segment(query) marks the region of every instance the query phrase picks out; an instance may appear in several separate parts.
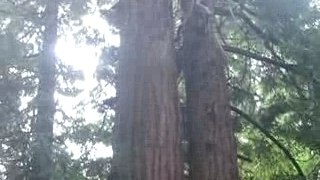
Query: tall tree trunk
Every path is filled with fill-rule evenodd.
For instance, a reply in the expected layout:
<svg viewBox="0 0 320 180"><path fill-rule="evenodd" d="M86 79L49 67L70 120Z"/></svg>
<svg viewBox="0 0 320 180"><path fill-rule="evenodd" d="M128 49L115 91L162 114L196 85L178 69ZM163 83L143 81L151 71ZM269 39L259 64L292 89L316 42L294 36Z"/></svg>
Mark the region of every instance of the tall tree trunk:
<svg viewBox="0 0 320 180"><path fill-rule="evenodd" d="M239 179L238 172L236 154L236 147L232 120L230 115L228 89L227 91L225 72L226 58L222 49L213 32L213 28L208 20L208 16L201 11L196 7L193 13L184 28L183 37L182 57L185 62L184 71L186 82L187 108L187 119L190 125L189 129L190 137L190 155L189 159L190 167L190 180L234 180Z"/></svg>
<svg viewBox="0 0 320 180"><path fill-rule="evenodd" d="M22 171L20 167L18 167L15 161L11 161L6 167L7 170L6 175L6 179L9 180L19 180L24 179L24 176Z"/></svg>
<svg viewBox="0 0 320 180"><path fill-rule="evenodd" d="M39 62L39 84L37 100L37 119L34 125L33 134L34 132L34 142L32 146L32 151L33 153L31 165L32 166L31 175L31 180L49 180L52 178L53 168L52 152L53 134L53 125L55 110L54 94L55 90L55 66L56 60L54 50L57 38L57 28L58 4L59 4L58 0L47 0L45 15L45 29L44 33L43 50L42 55Z"/></svg>
<svg viewBox="0 0 320 180"><path fill-rule="evenodd" d="M176 81L176 71L174 59L174 53L172 27L172 9L170 0L120 0L119 9L121 15L122 15L120 31L121 41L121 48L119 70L119 83L118 90L119 100L117 112L118 117L115 124L114 141L114 160L112 166L112 180L178 180L182 179L182 173L180 149L179 126L178 103Z"/></svg>

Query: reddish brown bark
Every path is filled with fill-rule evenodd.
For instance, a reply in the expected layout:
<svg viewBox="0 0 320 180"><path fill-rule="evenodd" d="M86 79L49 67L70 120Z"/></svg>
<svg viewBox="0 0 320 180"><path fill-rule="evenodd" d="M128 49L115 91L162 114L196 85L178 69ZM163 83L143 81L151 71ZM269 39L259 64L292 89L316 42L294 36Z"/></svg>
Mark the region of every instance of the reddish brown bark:
<svg viewBox="0 0 320 180"><path fill-rule="evenodd" d="M212 28L209 24L207 16L195 9L193 16L188 21L185 27L184 27L182 57L185 62L185 69L184 69L186 81L187 107L188 112L187 117L190 124L189 130L190 138L190 155L189 159L190 167L190 180L235 180L239 179L237 166L236 151L236 147L232 120L230 115L229 100L224 69L226 64L226 58L221 47L213 33Z"/></svg>
<svg viewBox="0 0 320 180"><path fill-rule="evenodd" d="M171 7L170 0L120 0L119 10L122 15L121 30L121 49L119 69L119 79L118 90L119 100L117 112L117 120L115 124L114 141L114 160L112 166L112 179L117 180L179 180L182 178L179 136L179 119L177 103L176 72L174 61L174 51L173 44Z"/></svg>

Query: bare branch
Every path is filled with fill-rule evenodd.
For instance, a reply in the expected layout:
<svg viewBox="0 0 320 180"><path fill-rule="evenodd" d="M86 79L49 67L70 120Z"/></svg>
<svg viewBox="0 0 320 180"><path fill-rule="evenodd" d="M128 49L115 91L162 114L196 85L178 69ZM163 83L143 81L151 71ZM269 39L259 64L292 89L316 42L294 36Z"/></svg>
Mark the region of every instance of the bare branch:
<svg viewBox="0 0 320 180"><path fill-rule="evenodd" d="M289 64L282 62L274 60L270 58L259 55L255 53L251 52L248 50L246 50L239 48L226 45L224 45L222 46L225 51L242 55L259 61L271 64L282 68L289 71L296 71L296 69L297 65L293 64Z"/></svg>

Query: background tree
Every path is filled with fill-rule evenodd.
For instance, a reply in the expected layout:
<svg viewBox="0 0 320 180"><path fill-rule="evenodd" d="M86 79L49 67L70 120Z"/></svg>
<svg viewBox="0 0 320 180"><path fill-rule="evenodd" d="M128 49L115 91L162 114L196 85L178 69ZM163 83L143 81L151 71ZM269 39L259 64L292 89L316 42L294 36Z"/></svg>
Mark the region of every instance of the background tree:
<svg viewBox="0 0 320 180"><path fill-rule="evenodd" d="M34 1L15 1L14 3L9 1L2 1L1 10L1 33L3 36L3 53L1 53L1 63L4 70L0 77L8 77L10 81L3 79L2 87L7 87L1 89L5 93L1 93L2 99L12 98L9 103L16 106L11 106L7 108L1 108L1 117L3 117L1 125L3 129L1 139L1 144L4 148L1 154L1 168L2 178L16 179L30 178L31 158L32 153L31 148L32 134L37 111L35 98L37 93L38 79L38 70L37 63L41 50L39 49L43 39L41 27L43 23L43 3ZM54 121L55 129L68 129L68 133L64 133L57 137L54 137L54 153L52 156L54 159L54 179L78 179L84 176L83 172L88 171L90 162L94 163L94 160L86 158L83 160L74 160L66 147L65 141L68 139L80 139L73 134L78 134L79 124L84 126L83 119L68 115L58 102L54 102L58 113ZM59 59L56 63L57 68L56 72L57 82L56 95L75 96L80 92L77 87L74 87L74 82L82 78L82 74L65 65ZM87 2L83 1L70 2L66 1L62 1L60 5L63 11L59 19L60 23L60 33L65 31L71 27L81 26L81 24L77 23L79 16L83 14L86 7ZM90 128L89 133L85 134L80 144L85 144L87 140L93 136L91 125ZM7 102L2 101L2 105L6 107ZM75 124L71 127L67 125L71 122ZM15 109L18 110L14 113L9 113ZM13 102L13 97L16 98L17 102ZM84 32L79 32L77 38L81 34ZM13 79L15 85L12 87ZM16 93L14 97L12 93Z"/></svg>
<svg viewBox="0 0 320 180"><path fill-rule="evenodd" d="M310 75L314 71L299 63L303 58L292 55L287 49L303 52L306 47L302 47L294 39L303 39L310 35L307 31L319 28L313 23L318 14L314 6L310 6L310 1L296 1L292 2L286 1L234 1L227 4L221 4L217 7L218 21L218 31L224 43L224 49L231 53L229 57L229 86L232 90L232 104L238 108L232 107L233 111L240 115L237 119L244 119L248 121L238 121L238 146L241 153L250 158L251 162L241 161L242 177L258 179L295 179L306 178L307 174L313 174L315 165L318 161L317 152L312 148L300 146L301 141L292 137L297 137L304 129L299 123L317 122L311 119L309 108L314 107L306 84L314 79ZM313 124L313 128L317 129L317 125ZM312 135L315 139L318 135Z"/></svg>
<svg viewBox="0 0 320 180"><path fill-rule="evenodd" d="M45 16L43 49L39 63L39 85L37 99L37 118L34 124L34 143L32 146L32 152L31 179L48 180L52 179L53 173L53 148L52 150L53 142L53 128L55 109L55 103L54 96L56 80L55 77L55 65L56 67L55 47L57 39L58 21L58 14L59 0L49 0L46 5Z"/></svg>

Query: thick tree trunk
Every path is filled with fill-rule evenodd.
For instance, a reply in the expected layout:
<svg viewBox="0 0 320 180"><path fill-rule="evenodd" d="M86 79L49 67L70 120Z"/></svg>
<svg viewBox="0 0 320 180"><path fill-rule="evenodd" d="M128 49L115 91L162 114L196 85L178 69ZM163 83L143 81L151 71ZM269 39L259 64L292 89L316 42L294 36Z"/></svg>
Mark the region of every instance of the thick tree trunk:
<svg viewBox="0 0 320 180"><path fill-rule="evenodd" d="M233 123L230 114L228 93L225 74L226 57L217 40L213 33L213 28L210 24L206 15L196 9L184 28L183 40L182 57L185 63L184 70L186 81L187 107L187 119L190 125L189 129L190 137L190 155L189 159L190 167L190 180L235 180L239 179L237 166L236 151L236 146L233 128Z"/></svg>
<svg viewBox="0 0 320 180"><path fill-rule="evenodd" d="M47 0L47 4L45 18L45 26L43 46L43 50L42 55L39 62L39 84L37 100L37 112L37 119L35 123L33 128L34 138L34 142L32 146L32 161L31 180L49 180L52 178L53 168L52 152L53 134L53 125L55 110L54 94L55 90L55 64L56 60L54 50L57 38L57 27L58 5L58 0Z"/></svg>
<svg viewBox="0 0 320 180"><path fill-rule="evenodd" d="M174 58L174 53L172 27L172 12L170 0L120 0L119 10L122 17L120 30L121 40L121 48L119 70L119 79L118 90L119 100L117 112L117 120L115 124L114 141L114 158L112 166L112 180L180 180L182 177L182 173L180 149L178 104L176 82L176 72Z"/></svg>

